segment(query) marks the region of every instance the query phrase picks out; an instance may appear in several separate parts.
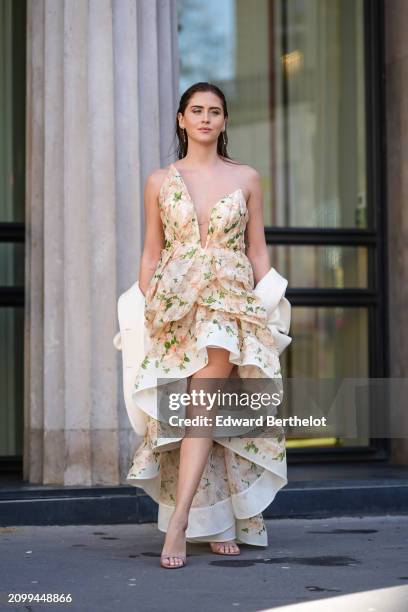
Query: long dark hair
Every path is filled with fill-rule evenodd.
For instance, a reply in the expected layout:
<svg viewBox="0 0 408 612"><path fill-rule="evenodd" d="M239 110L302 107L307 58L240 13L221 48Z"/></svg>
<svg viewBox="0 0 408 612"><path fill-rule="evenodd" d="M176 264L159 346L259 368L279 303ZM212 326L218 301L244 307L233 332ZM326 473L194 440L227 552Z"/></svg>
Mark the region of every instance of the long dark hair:
<svg viewBox="0 0 408 612"><path fill-rule="evenodd" d="M180 128L178 120L178 113L184 114L186 108L191 97L197 92L206 92L210 91L219 97L225 118L228 118L228 113L226 100L224 94L220 88L214 84L207 82L197 82L189 87L181 96L176 116L175 137L179 140L176 151L178 160L186 156L188 148L188 138L186 130ZM228 137L226 129L220 133L217 142L217 152L220 157L232 163L238 163L230 157L227 151Z"/></svg>

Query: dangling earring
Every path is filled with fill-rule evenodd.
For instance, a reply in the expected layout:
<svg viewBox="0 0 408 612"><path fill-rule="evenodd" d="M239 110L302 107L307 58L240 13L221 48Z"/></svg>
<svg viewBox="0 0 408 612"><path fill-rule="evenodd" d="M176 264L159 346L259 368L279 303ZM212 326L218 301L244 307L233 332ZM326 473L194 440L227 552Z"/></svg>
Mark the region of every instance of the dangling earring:
<svg viewBox="0 0 408 612"><path fill-rule="evenodd" d="M182 134L182 136L184 144L187 142L187 136L186 131L183 127Z"/></svg>
<svg viewBox="0 0 408 612"><path fill-rule="evenodd" d="M224 146L226 146L226 140L225 129L222 133L223 143Z"/></svg>

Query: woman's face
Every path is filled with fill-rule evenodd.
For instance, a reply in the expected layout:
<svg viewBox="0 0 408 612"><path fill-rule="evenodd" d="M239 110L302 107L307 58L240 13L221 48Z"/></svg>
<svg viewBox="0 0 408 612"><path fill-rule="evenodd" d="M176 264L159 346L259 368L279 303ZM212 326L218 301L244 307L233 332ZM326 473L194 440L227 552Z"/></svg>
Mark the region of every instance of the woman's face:
<svg viewBox="0 0 408 612"><path fill-rule="evenodd" d="M221 101L217 95L209 91L207 92L196 92L190 99L183 115L179 112L178 117L180 127L186 129L188 138L194 140L201 142L210 142L217 141L219 134L224 130L226 122L223 112ZM202 131L205 127L209 131Z"/></svg>

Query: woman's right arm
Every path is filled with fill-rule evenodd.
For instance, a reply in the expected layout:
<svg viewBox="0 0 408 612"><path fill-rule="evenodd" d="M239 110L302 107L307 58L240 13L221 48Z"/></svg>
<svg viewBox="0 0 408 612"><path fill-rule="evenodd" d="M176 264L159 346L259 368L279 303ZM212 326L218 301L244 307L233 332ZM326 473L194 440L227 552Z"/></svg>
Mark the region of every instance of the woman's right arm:
<svg viewBox="0 0 408 612"><path fill-rule="evenodd" d="M162 222L160 216L158 197L163 178L163 170L157 170L149 175L146 181L144 194L145 227L144 246L140 264L139 275L139 287L144 296L157 266L161 251L164 247L165 242Z"/></svg>

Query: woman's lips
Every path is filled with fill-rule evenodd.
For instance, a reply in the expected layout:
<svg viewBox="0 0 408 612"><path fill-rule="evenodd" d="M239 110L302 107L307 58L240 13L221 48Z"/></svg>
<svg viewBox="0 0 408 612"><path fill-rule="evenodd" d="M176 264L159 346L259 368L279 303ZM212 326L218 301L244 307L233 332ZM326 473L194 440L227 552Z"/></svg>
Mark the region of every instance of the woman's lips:
<svg viewBox="0 0 408 612"><path fill-rule="evenodd" d="M208 132L212 130L208 128L200 128L199 131Z"/></svg>

